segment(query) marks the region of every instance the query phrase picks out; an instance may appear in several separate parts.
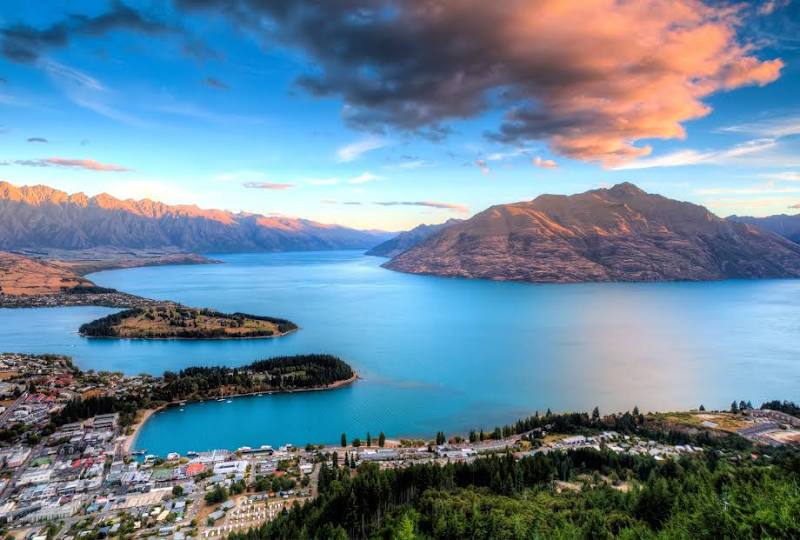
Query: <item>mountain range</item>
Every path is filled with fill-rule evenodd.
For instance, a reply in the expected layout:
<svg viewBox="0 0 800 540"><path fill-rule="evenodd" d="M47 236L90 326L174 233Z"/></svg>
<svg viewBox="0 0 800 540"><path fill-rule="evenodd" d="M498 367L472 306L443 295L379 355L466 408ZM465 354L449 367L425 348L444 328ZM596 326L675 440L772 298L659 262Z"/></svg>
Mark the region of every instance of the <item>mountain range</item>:
<svg viewBox="0 0 800 540"><path fill-rule="evenodd" d="M394 257L407 250L419 244L434 234L449 226L453 225L463 220L451 219L441 224L422 224L408 231L402 232L396 236L374 247L366 252L367 255L386 257Z"/></svg>
<svg viewBox="0 0 800 540"><path fill-rule="evenodd" d="M800 246L778 235L750 224L720 218L701 206L646 193L631 183L623 183L608 189L598 189L571 196L543 195L531 201L493 206L469 219L443 228L417 245L398 254L383 266L390 269L419 274L536 282L710 280L734 278L771 278L800 277Z"/></svg>
<svg viewBox="0 0 800 540"><path fill-rule="evenodd" d="M731 216L727 219L757 226L763 229L773 232L789 239L796 243L800 243L800 214L790 215L782 214L762 217Z"/></svg>
<svg viewBox="0 0 800 540"><path fill-rule="evenodd" d="M389 238L392 234L379 231L364 231L302 219L218 210L205 210L192 205L169 205L149 200L121 200L106 194L89 197L82 193L70 194L42 185L18 187L6 182L0 182L0 250L15 250L29 248L88 249L102 246L139 249L168 248L199 252L291 251L335 249L365 249L373 247Z"/></svg>

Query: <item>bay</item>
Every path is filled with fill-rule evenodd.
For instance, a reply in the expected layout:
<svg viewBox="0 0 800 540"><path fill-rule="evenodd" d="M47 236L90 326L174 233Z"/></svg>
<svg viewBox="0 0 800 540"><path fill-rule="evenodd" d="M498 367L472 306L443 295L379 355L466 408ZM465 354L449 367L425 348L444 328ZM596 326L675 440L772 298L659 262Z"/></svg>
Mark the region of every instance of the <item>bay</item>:
<svg viewBox="0 0 800 540"><path fill-rule="evenodd" d="M175 300L190 305L290 318L302 329L286 337L264 340L184 341L88 340L75 333L80 324L114 311L104 308L0 309L0 351L69 353L81 368L155 374L193 365L240 365L275 355L321 352L336 354L351 364L363 378L350 387L331 391L239 398L230 403L206 402L156 413L144 427L135 445L155 453L284 443L337 442L342 431L352 437L385 431L391 438L492 427L541 410L588 410L598 404L602 411L684 409L699 406L724 407L733 400L797 399L800 385L800 281L780 280L684 283L541 285L453 279L395 273L379 267L384 260L348 252L211 255L225 262L217 265L151 267L101 272L89 277L100 285L150 297Z"/></svg>

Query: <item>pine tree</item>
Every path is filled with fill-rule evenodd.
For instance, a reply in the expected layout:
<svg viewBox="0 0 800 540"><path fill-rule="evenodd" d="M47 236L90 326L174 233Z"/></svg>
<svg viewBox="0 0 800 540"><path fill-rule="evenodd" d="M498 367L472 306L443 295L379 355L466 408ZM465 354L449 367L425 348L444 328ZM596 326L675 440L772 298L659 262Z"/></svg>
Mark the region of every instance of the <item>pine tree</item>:
<svg viewBox="0 0 800 540"><path fill-rule="evenodd" d="M347 445L347 438L345 433L342 433L341 435L341 439L340 441L341 447L345 448Z"/></svg>
<svg viewBox="0 0 800 540"><path fill-rule="evenodd" d="M378 443L379 447L383 448L385 445L385 440L386 440L384 432L380 432L379 434Z"/></svg>
<svg viewBox="0 0 800 540"><path fill-rule="evenodd" d="M366 441L366 445L367 447L371 447L372 445L372 440L370 432L367 432Z"/></svg>

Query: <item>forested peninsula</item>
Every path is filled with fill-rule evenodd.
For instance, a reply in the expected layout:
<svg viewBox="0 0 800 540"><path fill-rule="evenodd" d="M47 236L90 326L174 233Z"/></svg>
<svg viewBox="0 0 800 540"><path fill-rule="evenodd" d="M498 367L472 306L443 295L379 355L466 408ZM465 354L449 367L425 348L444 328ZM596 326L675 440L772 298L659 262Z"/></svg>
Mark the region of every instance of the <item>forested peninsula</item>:
<svg viewBox="0 0 800 540"><path fill-rule="evenodd" d="M212 399L260 393L293 392L336 388L354 382L357 376L351 366L336 356L325 354L302 355L277 357L256 361L248 365L239 367L190 367L177 372L167 371L160 377L142 375L127 378L125 383L120 386L125 389L115 394L71 400L52 420L55 425L78 421L100 414L120 413L122 425L133 424L139 410L161 408L171 403Z"/></svg>

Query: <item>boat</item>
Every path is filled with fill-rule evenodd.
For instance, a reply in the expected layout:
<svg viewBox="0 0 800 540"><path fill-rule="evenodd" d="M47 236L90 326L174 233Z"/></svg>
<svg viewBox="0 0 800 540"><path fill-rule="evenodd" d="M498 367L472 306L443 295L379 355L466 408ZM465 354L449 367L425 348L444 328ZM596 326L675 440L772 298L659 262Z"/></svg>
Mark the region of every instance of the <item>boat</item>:
<svg viewBox="0 0 800 540"><path fill-rule="evenodd" d="M131 455L138 456L146 455L147 449L139 449L141 450L136 450L131 452Z"/></svg>
<svg viewBox="0 0 800 540"><path fill-rule="evenodd" d="M227 400L226 403L232 403L232 400Z"/></svg>
<svg viewBox="0 0 800 540"><path fill-rule="evenodd" d="M225 401L224 398L219 398L215 401L219 402L223 402Z"/></svg>

